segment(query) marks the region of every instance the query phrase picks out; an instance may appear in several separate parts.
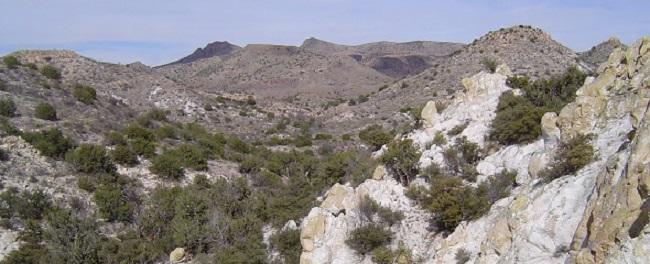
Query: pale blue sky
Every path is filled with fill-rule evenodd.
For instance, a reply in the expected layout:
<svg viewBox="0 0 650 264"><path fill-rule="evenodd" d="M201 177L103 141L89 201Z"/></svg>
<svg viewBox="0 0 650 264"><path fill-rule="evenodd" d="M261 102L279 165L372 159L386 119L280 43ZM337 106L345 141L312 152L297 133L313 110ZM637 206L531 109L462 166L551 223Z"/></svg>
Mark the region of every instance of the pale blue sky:
<svg viewBox="0 0 650 264"><path fill-rule="evenodd" d="M611 36L616 36L628 44L643 35L650 35L650 0L555 0L545 1L523 0L321 0L220 0L211 1L183 0L0 0L0 55L19 49L72 49L84 55L104 61L125 63L141 61L149 65L159 65L175 60L192 52L195 48L217 40L225 40L242 46L251 43L264 43L300 45L305 38L312 37L343 44L355 44L385 40L390 41L435 40L467 43L491 30L518 24L528 24L540 27L562 43L575 50L585 50Z"/></svg>

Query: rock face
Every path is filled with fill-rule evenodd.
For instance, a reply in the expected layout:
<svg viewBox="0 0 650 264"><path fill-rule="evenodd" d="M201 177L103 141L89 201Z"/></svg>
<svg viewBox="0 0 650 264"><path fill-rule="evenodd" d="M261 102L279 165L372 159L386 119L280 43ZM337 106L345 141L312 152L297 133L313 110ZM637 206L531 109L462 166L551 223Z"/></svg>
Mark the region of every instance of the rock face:
<svg viewBox="0 0 650 264"><path fill-rule="evenodd" d="M331 189L320 207L313 208L302 224L301 242L304 248L300 263L370 263L369 256L359 256L345 244L349 231L364 224L359 206L360 198L367 194L381 205L404 212L406 218L390 227L396 238L390 247L395 249L400 242L410 249L414 259L426 263L454 263L456 254L461 249L470 253L470 263L650 263L650 199L650 117L646 114L650 106L650 39L644 38L627 50L617 49L609 56L609 60L598 69L598 77L587 80L577 92L578 97L558 114L548 112L542 119L542 138L530 144L501 147L480 161L477 167L480 182L505 169L516 170L518 187L508 197L497 201L486 215L474 221L462 223L447 237L428 231L429 214L404 195L405 189L388 175L367 181L357 187L337 185ZM445 111L422 111L433 116L423 117L429 125L408 135L423 149L438 131L444 134L455 126L467 122L467 126L460 134L482 145L500 94L510 89L505 85L505 75L481 73L462 81L466 90ZM597 153L594 161L572 175L567 175L546 184L540 184L536 174L548 165L560 142L565 142L579 134L593 134L592 144ZM440 153L445 146L433 146L424 150L420 162L423 167L432 162L443 162Z"/></svg>

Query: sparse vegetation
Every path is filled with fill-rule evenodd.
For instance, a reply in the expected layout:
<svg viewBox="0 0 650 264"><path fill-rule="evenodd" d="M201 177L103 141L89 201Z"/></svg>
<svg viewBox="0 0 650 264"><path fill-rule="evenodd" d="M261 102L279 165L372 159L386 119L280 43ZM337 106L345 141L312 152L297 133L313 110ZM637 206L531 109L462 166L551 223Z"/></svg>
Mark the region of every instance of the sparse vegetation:
<svg viewBox="0 0 650 264"><path fill-rule="evenodd" d="M539 173L544 182L549 182L562 176L572 174L576 172L588 164L594 159L595 151L590 143L591 137L590 135L578 135L576 137L561 145L557 154L554 160L550 166Z"/></svg>
<svg viewBox="0 0 650 264"><path fill-rule="evenodd" d="M60 72L59 69L58 69L53 66L49 65L44 65L40 70L41 74L46 77L53 80L58 80L62 77Z"/></svg>
<svg viewBox="0 0 650 264"><path fill-rule="evenodd" d="M3 98L5 99L0 99L0 116L9 117L14 117L16 114L17 109L15 103L12 99L8 98Z"/></svg>
<svg viewBox="0 0 650 264"><path fill-rule="evenodd" d="M405 186L409 185L410 181L414 179L418 172L418 161L420 157L420 151L415 147L414 147L411 139L404 139L395 141L388 144L388 148L380 158L380 162L386 165L386 167L397 179L400 182Z"/></svg>
<svg viewBox="0 0 650 264"><path fill-rule="evenodd" d="M35 108L35 116L40 119L46 120L53 121L57 120L57 114L55 108L51 105L47 103L39 103Z"/></svg>
<svg viewBox="0 0 650 264"><path fill-rule="evenodd" d="M67 137L63 135L61 131L55 128L50 129L37 132L26 132L22 133L23 139L28 142L36 148L42 155L54 158L63 158L66 152L74 146L73 141Z"/></svg>
<svg viewBox="0 0 650 264"><path fill-rule="evenodd" d="M375 249L390 243L392 239L392 235L389 231L384 228L374 224L369 224L358 228L352 231L349 236L348 240L346 240L346 244L351 248L361 254L367 254Z"/></svg>
<svg viewBox="0 0 650 264"><path fill-rule="evenodd" d="M364 129L359 132L359 137L362 142L371 146L374 150L378 150L383 145L388 143L392 140L393 136L392 134L384 130L382 126L378 125L372 125Z"/></svg>
<svg viewBox="0 0 650 264"><path fill-rule="evenodd" d="M82 85L80 84L76 84L73 88L73 96L79 101L83 103L88 105L93 104L96 99L96 93L95 89L89 86Z"/></svg>
<svg viewBox="0 0 650 264"><path fill-rule="evenodd" d="M575 92L584 82L586 75L575 67L570 67L563 75L552 78L548 80L540 79L532 82L526 77L512 77L508 78L507 83L511 87L520 89L525 93L521 96L514 95L512 92L503 93L499 99L499 103L496 112L496 116L492 123L489 138L505 145L527 143L535 140L541 135L541 128L540 126L541 118L545 112L558 112L567 104L575 99Z"/></svg>
<svg viewBox="0 0 650 264"><path fill-rule="evenodd" d="M3 62L8 68L13 69L14 69L21 65L20 61L14 56L10 55L3 57Z"/></svg>
<svg viewBox="0 0 650 264"><path fill-rule="evenodd" d="M497 68L498 64L496 60L492 58L490 58L486 57L482 59L481 62L486 69L491 73L495 73Z"/></svg>

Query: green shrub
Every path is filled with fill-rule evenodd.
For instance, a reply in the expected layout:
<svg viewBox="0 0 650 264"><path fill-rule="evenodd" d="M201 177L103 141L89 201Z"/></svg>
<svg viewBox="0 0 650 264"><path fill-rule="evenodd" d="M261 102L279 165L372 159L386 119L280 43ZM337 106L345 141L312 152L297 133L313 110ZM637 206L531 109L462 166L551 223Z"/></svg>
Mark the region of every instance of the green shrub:
<svg viewBox="0 0 650 264"><path fill-rule="evenodd" d="M155 154L156 146L153 142L145 140L145 139L138 138L129 142L130 149L136 154L144 157L149 158L153 157Z"/></svg>
<svg viewBox="0 0 650 264"><path fill-rule="evenodd" d="M57 114L55 108L51 105L47 103L39 103L35 108L35 116L40 119L46 120L53 121L57 120Z"/></svg>
<svg viewBox="0 0 650 264"><path fill-rule="evenodd" d="M74 146L72 140L64 136L61 131L55 128L50 129L37 132L24 132L22 135L23 139L28 142L36 148L42 155L54 158L60 158L64 157L65 153Z"/></svg>
<svg viewBox="0 0 650 264"><path fill-rule="evenodd" d="M0 116L0 130L9 135L20 135L21 133L21 131L12 124L11 123L7 118Z"/></svg>
<svg viewBox="0 0 650 264"><path fill-rule="evenodd" d="M5 98L0 100L0 116L8 117L12 117L15 116L17 108L13 100L9 98Z"/></svg>
<svg viewBox="0 0 650 264"><path fill-rule="evenodd" d="M373 224L368 224L370 225L363 226L356 229L351 232L348 239L346 240L346 244L351 248L361 254L365 254L370 252L379 247L386 245L390 243L392 239L392 235L390 231L383 228L377 225Z"/></svg>
<svg viewBox="0 0 650 264"><path fill-rule="evenodd" d="M441 177L432 180L430 192L431 196L430 201L428 201L428 208L434 215L433 219L440 230L452 232L459 223L465 220L472 220L479 217L489 210L490 204L483 198L483 194L476 189L470 186L464 186L461 180L457 178L447 177Z"/></svg>
<svg viewBox="0 0 650 264"><path fill-rule="evenodd" d="M497 114L491 124L491 129L489 134L489 138L505 145L527 143L536 140L541 134L541 118L544 113L543 109L537 108L523 97L515 95L509 91L500 96L497 108Z"/></svg>
<svg viewBox="0 0 650 264"><path fill-rule="evenodd" d="M396 178L401 183L405 186L408 186L411 180L415 178L418 172L418 164L420 156L420 151L414 146L411 139L405 139L392 142L389 144L387 149L379 159Z"/></svg>
<svg viewBox="0 0 650 264"><path fill-rule="evenodd" d="M130 146L119 144L121 145L116 145L114 149L111 152L111 157L112 161L118 164L123 165L129 167L136 165L138 162L137 158L137 154L128 147Z"/></svg>
<svg viewBox="0 0 650 264"><path fill-rule="evenodd" d="M24 189L21 193L17 188L10 188L0 194L0 217L7 219L14 217L18 217L24 220L30 220L28 219L38 220L42 219L45 215L52 207L52 202L49 196L41 190L29 191Z"/></svg>
<svg viewBox="0 0 650 264"><path fill-rule="evenodd" d="M100 145L82 144L78 148L66 155L66 159L77 171L90 174L111 173L115 170L115 168L107 154L105 147Z"/></svg>
<svg viewBox="0 0 650 264"><path fill-rule="evenodd" d="M485 193L486 198L491 205L498 200L509 196L511 191L516 185L516 180L517 172L515 171L504 170L492 176L486 181L482 182L478 187L481 193Z"/></svg>
<svg viewBox="0 0 650 264"><path fill-rule="evenodd" d="M125 135L130 139L140 139L148 141L154 141L155 137L154 133L150 130L146 128L140 126L136 124L131 124L126 127L123 130L124 135Z"/></svg>
<svg viewBox="0 0 650 264"><path fill-rule="evenodd" d="M541 128L540 126L541 118L545 112L558 112L567 104L575 99L577 89L581 87L587 75L583 73L574 66L569 68L566 72L559 76L556 76L549 79L538 79L532 83L528 77L522 76L508 78L507 83L511 87L520 89L524 92L522 96L517 96L510 92L506 92L500 96L495 118L492 123L489 138L503 144L515 144L528 143L537 139L541 134Z"/></svg>
<svg viewBox="0 0 650 264"><path fill-rule="evenodd" d="M158 156L157 156L152 159L150 167L149 166L150 171L158 175L163 178L167 179L178 180L184 177L184 171L182 165L182 163L173 153L167 152L163 154Z"/></svg>
<svg viewBox="0 0 650 264"><path fill-rule="evenodd" d="M313 143L312 142L311 136L307 134L301 134L296 137L294 141L294 145L297 147L303 147L312 146Z"/></svg>
<svg viewBox="0 0 650 264"><path fill-rule="evenodd" d="M151 123L151 121L156 121L163 122L167 121L167 113L163 110L157 108L153 108L141 115L137 118L137 123L144 127L149 127Z"/></svg>
<svg viewBox="0 0 650 264"><path fill-rule="evenodd" d="M286 231L282 231L277 233L271 237L271 245L273 249L280 253L283 258L285 264L296 264L300 263L300 257L302 250L300 242L300 230L288 230Z"/></svg>
<svg viewBox="0 0 650 264"><path fill-rule="evenodd" d="M498 64L496 60L492 58L486 58L488 57L481 59L481 62L486 69L489 70L490 73L495 73L497 68Z"/></svg>
<svg viewBox="0 0 650 264"><path fill-rule="evenodd" d="M592 135L578 135L576 137L561 145L557 154L549 168L545 169L540 172L540 176L544 182L549 182L562 176L566 175L573 174L591 162L595 156L595 151L590 142Z"/></svg>
<svg viewBox="0 0 650 264"><path fill-rule="evenodd" d="M392 134L384 130L382 126L378 125L372 125L364 129L359 132L359 137L362 142L371 146L375 150L380 149L382 145L389 143L392 140L393 136Z"/></svg>
<svg viewBox="0 0 650 264"><path fill-rule="evenodd" d="M107 145L123 145L127 144L127 141L125 137L122 133L115 131L111 131L106 135L105 136L105 141Z"/></svg>
<svg viewBox="0 0 650 264"><path fill-rule="evenodd" d="M395 258L395 255L393 251L388 248L384 246L382 246L374 249L371 253L372 257L371 258L374 263L381 264L392 264Z"/></svg>
<svg viewBox="0 0 650 264"><path fill-rule="evenodd" d="M16 68L21 65L20 61L14 56L10 55L3 57L3 62L8 68L12 69Z"/></svg>
<svg viewBox="0 0 650 264"><path fill-rule="evenodd" d="M205 153L199 148L194 145L186 144L182 144L175 149L171 151L171 155L175 156L181 163L183 167L190 168L197 170L207 170L207 157Z"/></svg>
<svg viewBox="0 0 650 264"><path fill-rule="evenodd" d="M319 133L314 136L314 140L328 140L332 139L332 136L329 134Z"/></svg>
<svg viewBox="0 0 650 264"><path fill-rule="evenodd" d="M341 140L345 141L349 141L352 140L352 136L349 134L345 134L341 135Z"/></svg>
<svg viewBox="0 0 650 264"><path fill-rule="evenodd" d="M50 79L57 80L58 80L62 77L60 71L56 68L50 65L46 65L42 67L40 71L42 75Z"/></svg>
<svg viewBox="0 0 650 264"><path fill-rule="evenodd" d="M97 182L96 178L87 176L79 176L77 179L77 187L88 192L94 192L97 186Z"/></svg>
<svg viewBox="0 0 650 264"><path fill-rule="evenodd" d="M178 139L176 132L176 130L173 126L165 125L156 129L154 133L159 140L166 139Z"/></svg>
<svg viewBox="0 0 650 264"><path fill-rule="evenodd" d="M100 184L95 191L93 198L99 210L101 216L111 222L116 221L128 221L132 220L133 208L128 202L123 193L121 186L117 184L112 184Z"/></svg>
<svg viewBox="0 0 650 264"><path fill-rule="evenodd" d="M435 135L433 141L432 139L432 144L439 146L442 146L446 144L447 142L447 141L444 135L441 131L437 131Z"/></svg>
<svg viewBox="0 0 650 264"><path fill-rule="evenodd" d="M95 89L89 86L85 86L80 84L76 84L73 88L73 96L79 101L83 103L88 105L93 104L97 97Z"/></svg>

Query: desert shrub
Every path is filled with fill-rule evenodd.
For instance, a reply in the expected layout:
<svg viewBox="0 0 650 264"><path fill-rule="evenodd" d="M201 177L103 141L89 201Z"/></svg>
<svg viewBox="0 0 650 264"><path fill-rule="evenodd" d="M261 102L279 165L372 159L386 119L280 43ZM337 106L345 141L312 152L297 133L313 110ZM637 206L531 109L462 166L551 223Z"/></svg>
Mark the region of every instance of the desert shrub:
<svg viewBox="0 0 650 264"><path fill-rule="evenodd" d="M194 145L188 144L182 144L175 149L170 151L170 154L176 157L176 159L180 161L183 167L190 168L197 170L207 170L207 157L205 153L198 147Z"/></svg>
<svg viewBox="0 0 650 264"><path fill-rule="evenodd" d="M16 110L17 110L15 102L11 99L9 98L5 98L0 100L0 116L8 117L12 117L16 115Z"/></svg>
<svg viewBox="0 0 650 264"><path fill-rule="evenodd" d="M8 68L12 69L16 68L21 65L20 61L14 56L10 55L3 57L3 62Z"/></svg>
<svg viewBox="0 0 650 264"><path fill-rule="evenodd" d="M374 263L381 264L392 264L394 259L395 259L395 255L393 251L388 248L384 246L382 246L374 249L371 253L372 257L371 258Z"/></svg>
<svg viewBox="0 0 650 264"><path fill-rule="evenodd" d="M489 72L494 73L496 72L496 67L497 69L498 64L496 60L492 58L488 58L486 57L481 60L482 65L483 65Z"/></svg>
<svg viewBox="0 0 650 264"><path fill-rule="evenodd" d="M81 144L80 146L66 155L66 161L73 165L76 170L80 172L92 174L105 173L112 173L115 169L115 168L110 159L105 148L101 145Z"/></svg>
<svg viewBox="0 0 650 264"><path fill-rule="evenodd" d="M545 169L540 172L540 176L544 182L549 182L562 176L572 174L576 172L591 162L595 156L595 151L590 142L592 135L578 135L576 137L561 145L558 152L549 168Z"/></svg>
<svg viewBox="0 0 650 264"><path fill-rule="evenodd" d="M163 178L168 179L177 180L181 179L184 175L184 171L182 165L182 163L174 153L168 152L157 156L152 159L150 167L149 166L150 171L158 175Z"/></svg>
<svg viewBox="0 0 650 264"><path fill-rule="evenodd" d="M285 264L296 264L300 263L300 256L302 249L300 242L300 230L286 230L278 233L271 237L271 245L273 249L274 249L282 255Z"/></svg>
<svg viewBox="0 0 650 264"><path fill-rule="evenodd" d="M137 119L137 123L144 127L146 127L150 126L152 120L153 121L157 121L162 122L167 121L167 114L164 110L156 108L151 109L145 113L141 114Z"/></svg>
<svg viewBox="0 0 650 264"><path fill-rule="evenodd" d="M345 141L349 141L352 140L352 136L349 134L345 134L341 135L341 140Z"/></svg>
<svg viewBox="0 0 650 264"><path fill-rule="evenodd" d="M13 217L17 217L24 220L41 220L52 207L52 202L49 196L41 190L29 191L24 189L22 192L15 188L9 188L0 194L0 218L9 219Z"/></svg>
<svg viewBox="0 0 650 264"><path fill-rule="evenodd" d="M7 118L0 116L0 130L8 135L21 135L21 131L12 124L11 123Z"/></svg>
<svg viewBox="0 0 650 264"><path fill-rule="evenodd" d="M80 84L76 84L73 88L73 96L79 101L83 103L88 105L91 104L95 101L97 97L95 89L89 86L82 85Z"/></svg>
<svg viewBox="0 0 650 264"><path fill-rule="evenodd" d="M237 137L235 136L229 136L227 140L227 144L230 149L234 151L239 153L246 154L250 153L252 151L252 147L248 144Z"/></svg>
<svg viewBox="0 0 650 264"><path fill-rule="evenodd" d="M40 119L52 121L55 121L57 118L57 114L55 108L51 105L47 103L39 103L35 108L35 116Z"/></svg>
<svg viewBox="0 0 650 264"><path fill-rule="evenodd" d="M297 136L294 140L294 145L297 147L303 147L312 146L313 143L310 135L308 134L301 133L301 134Z"/></svg>
<svg viewBox="0 0 650 264"><path fill-rule="evenodd" d="M385 245L391 242L392 238L391 232L377 225L373 224L369 224L358 228L354 230L350 233L349 237L346 241L346 244L351 248L361 254L366 254L377 248Z"/></svg>
<svg viewBox="0 0 650 264"><path fill-rule="evenodd" d="M405 139L392 142L388 144L388 148L379 159L386 167L404 186L408 186L411 180L414 179L418 172L418 163L420 156L420 151L414 146L411 139Z"/></svg>
<svg viewBox="0 0 650 264"><path fill-rule="evenodd" d="M380 149L382 145L389 143L392 140L393 136L390 132L385 131L382 126L378 125L372 125L364 129L359 132L359 137L362 142L371 146L375 150Z"/></svg>
<svg viewBox="0 0 650 264"><path fill-rule="evenodd" d="M108 145L123 145L127 144L127 141L125 136L121 133L117 131L109 131L105 136L104 142Z"/></svg>
<svg viewBox="0 0 650 264"><path fill-rule="evenodd" d="M176 130L173 126L165 125L166 126L162 126L157 129L156 129L154 133L159 140L166 139L178 139L177 135Z"/></svg>
<svg viewBox="0 0 650 264"><path fill-rule="evenodd" d="M64 157L65 153L74 146L73 141L67 137L64 136L61 131L55 128L50 129L37 132L26 132L22 133L22 137L28 142L36 148L42 155L54 158L60 158Z"/></svg>
<svg viewBox="0 0 650 264"><path fill-rule="evenodd" d="M584 82L587 75L583 73L575 67L571 67L561 75L553 77L549 79L538 79L532 83L528 77L522 76L508 78L507 83L511 87L520 89L524 92L522 96L517 96L510 92L506 92L500 96L495 118L492 123L489 138L503 144L516 144L527 143L536 140L541 134L541 118L545 112L558 112L568 103L575 100L576 92Z"/></svg>
<svg viewBox="0 0 650 264"><path fill-rule="evenodd" d="M491 205L498 200L509 196L511 191L516 185L516 180L517 172L515 171L504 170L492 176L486 181L482 182L477 188L482 189L481 192L486 194L484 195Z"/></svg>
<svg viewBox="0 0 650 264"><path fill-rule="evenodd" d="M58 80L62 77L60 72L59 69L58 69L53 66L49 65L46 65L42 67L40 71L42 75L50 79L57 80Z"/></svg>
<svg viewBox="0 0 650 264"><path fill-rule="evenodd" d="M463 123L458 125L449 130L447 133L448 136L455 136L460 134L461 133L468 127L469 123L470 122L465 122Z"/></svg>
<svg viewBox="0 0 650 264"><path fill-rule="evenodd" d="M332 139L332 136L330 134L320 133L319 133L314 136L314 140L328 140Z"/></svg>
<svg viewBox="0 0 650 264"><path fill-rule="evenodd" d="M93 177L87 176L81 176L77 177L77 187L88 192L92 192L96 189L97 185L97 179Z"/></svg>
<svg viewBox="0 0 650 264"><path fill-rule="evenodd" d="M461 249L458 249L455 255L455 259L457 264L464 264L470 261L471 257L471 254L463 248L459 248Z"/></svg>
<svg viewBox="0 0 650 264"><path fill-rule="evenodd" d="M130 139L142 139L148 141L154 141L155 137L154 133L150 130L146 128L140 126L136 124L131 124L124 128L122 132Z"/></svg>
<svg viewBox="0 0 650 264"><path fill-rule="evenodd" d="M438 228L443 231L452 232L459 223L465 220L472 220L479 217L489 210L490 204L483 198L483 194L476 189L470 186L464 186L460 179L452 177L441 177L432 180L430 192L432 196L428 202L428 208L434 215L434 220Z"/></svg>
<svg viewBox="0 0 650 264"><path fill-rule="evenodd" d="M48 252L47 257L48 262L55 263L101 263L97 254L100 250L102 238L98 229L97 224L93 218L81 218L76 216L72 211L63 209L56 209L47 215L47 221L44 229L43 240Z"/></svg>
<svg viewBox="0 0 650 264"><path fill-rule="evenodd" d="M404 217L403 213L398 211L394 211L387 207L382 206L372 199L367 195L360 200L359 208L366 220L372 222L374 215L377 215L382 221L390 226L401 221Z"/></svg>
<svg viewBox="0 0 650 264"><path fill-rule="evenodd" d="M139 138L132 140L129 143L130 148L135 154L149 158L153 157L155 154L156 146L154 142Z"/></svg>
<svg viewBox="0 0 650 264"><path fill-rule="evenodd" d="M129 221L132 219L133 207L128 202L123 192L122 188L119 184L111 183L105 183L99 185L95 191L93 198L99 210L100 216L111 222L116 221Z"/></svg>
<svg viewBox="0 0 650 264"><path fill-rule="evenodd" d="M112 161L118 164L130 167L135 165L138 163L137 154L133 151L130 149L128 145L120 144L116 145L114 149L112 150L110 154Z"/></svg>
<svg viewBox="0 0 650 264"><path fill-rule="evenodd" d="M446 144L447 142L444 135L441 131L437 131L435 135L433 141L432 139L432 144L439 146L442 146Z"/></svg>
<svg viewBox="0 0 650 264"><path fill-rule="evenodd" d="M537 108L523 97L515 95L509 91L500 96L497 108L497 114L491 124L491 128L489 138L505 145L527 143L536 140L541 134L541 118L544 113L543 109Z"/></svg>

